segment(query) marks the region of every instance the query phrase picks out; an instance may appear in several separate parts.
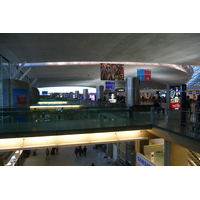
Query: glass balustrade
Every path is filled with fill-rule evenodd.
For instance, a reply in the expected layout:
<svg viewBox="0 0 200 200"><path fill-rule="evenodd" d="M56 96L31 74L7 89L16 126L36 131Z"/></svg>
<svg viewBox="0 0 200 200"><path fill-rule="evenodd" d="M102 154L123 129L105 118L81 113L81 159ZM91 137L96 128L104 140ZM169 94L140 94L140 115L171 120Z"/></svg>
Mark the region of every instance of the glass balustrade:
<svg viewBox="0 0 200 200"><path fill-rule="evenodd" d="M200 139L200 112L192 112L180 110L167 110L158 112L157 110L147 111L130 108L104 108L106 107L98 108L97 107L91 108L86 108L83 107L79 108L68 108L54 110L46 109L45 110L39 109L6 109L0 111L0 138L11 137L16 137L46 135L56 135L70 133L79 133L96 132L104 130L114 130L118 128L134 128L138 127L138 129L146 125L157 127Z"/></svg>
<svg viewBox="0 0 200 200"><path fill-rule="evenodd" d="M1 117L0 130L0 137L13 137L28 136L32 136L40 134L44 135L57 134L62 134L61 131L73 131L75 130L80 132L83 131L87 132L96 129L95 132L97 132L97 128L111 128L124 127L124 128L132 126L145 125L150 125L150 112L138 112L131 111L127 108L80 108L78 109L60 109L55 111L51 110L39 110L35 109L31 110L26 109L20 110L7 109L0 112Z"/></svg>

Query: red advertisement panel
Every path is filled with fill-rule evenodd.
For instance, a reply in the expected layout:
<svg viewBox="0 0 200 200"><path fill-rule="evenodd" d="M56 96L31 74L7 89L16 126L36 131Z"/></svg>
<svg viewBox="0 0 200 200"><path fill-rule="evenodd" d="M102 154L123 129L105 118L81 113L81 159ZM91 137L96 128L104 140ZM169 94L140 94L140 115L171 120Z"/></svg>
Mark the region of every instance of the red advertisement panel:
<svg viewBox="0 0 200 200"><path fill-rule="evenodd" d="M151 70L149 69L145 69L144 71L144 75L151 75Z"/></svg>
<svg viewBox="0 0 200 200"><path fill-rule="evenodd" d="M144 80L147 81L151 81L151 75L144 75Z"/></svg>
<svg viewBox="0 0 200 200"><path fill-rule="evenodd" d="M180 102L170 102L170 109L180 109Z"/></svg>

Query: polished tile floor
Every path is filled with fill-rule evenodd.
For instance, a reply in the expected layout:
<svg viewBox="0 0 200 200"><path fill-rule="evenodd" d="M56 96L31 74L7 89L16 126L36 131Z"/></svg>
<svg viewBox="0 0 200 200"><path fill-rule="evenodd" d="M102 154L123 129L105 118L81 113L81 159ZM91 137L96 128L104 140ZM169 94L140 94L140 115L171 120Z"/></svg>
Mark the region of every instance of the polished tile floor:
<svg viewBox="0 0 200 200"><path fill-rule="evenodd" d="M111 166L115 165L116 166L112 160L107 160L109 159L105 158L106 154L101 150L103 149L93 149L94 145L85 146L87 147L87 152L86 156L84 155L80 156L78 155L76 156L74 152L75 148L76 147L67 147L59 148L59 151L53 155L50 155L50 159L46 159L46 149L38 149L37 151L37 155L33 157L33 150L31 151L31 155L27 158L26 159L23 165L24 166L89 166L93 163L97 166ZM164 157L163 153L157 153L156 151L155 156L155 161L154 163L158 166L163 166L164 164ZM149 154L145 154L146 158L150 159L151 155Z"/></svg>
<svg viewBox="0 0 200 200"><path fill-rule="evenodd" d="M50 159L46 159L46 149L38 149L37 152L37 156L33 156L33 151L31 151L31 155L27 158L26 159L23 165L24 166L89 166L93 163L97 166L113 166L112 163L107 164L107 158L103 158L107 155L101 150L103 149L93 149L94 145L85 146L87 147L87 152L86 156L82 155L83 156L76 156L74 152L75 148L76 147L67 147L59 148L59 151L53 155L50 155Z"/></svg>

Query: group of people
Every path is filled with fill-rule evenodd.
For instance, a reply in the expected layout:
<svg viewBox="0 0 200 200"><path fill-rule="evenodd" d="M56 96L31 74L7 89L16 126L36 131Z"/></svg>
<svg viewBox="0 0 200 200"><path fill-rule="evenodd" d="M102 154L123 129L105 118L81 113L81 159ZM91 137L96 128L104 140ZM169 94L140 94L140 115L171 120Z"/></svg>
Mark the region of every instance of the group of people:
<svg viewBox="0 0 200 200"><path fill-rule="evenodd" d="M76 147L74 152L76 155L76 157L79 153L79 156L85 155L85 157L87 152L87 148L85 145L83 148L80 146L78 147Z"/></svg>
<svg viewBox="0 0 200 200"><path fill-rule="evenodd" d="M50 150L47 148L46 151L46 159L50 159L50 154L51 153L52 156L53 155L55 154L55 152L58 153L59 148L52 148L51 151L50 153Z"/></svg>
<svg viewBox="0 0 200 200"><path fill-rule="evenodd" d="M155 110L157 110L158 115L160 112L161 110L164 115L165 111L163 107L161 107L158 101L155 101L153 107L154 105Z"/></svg>

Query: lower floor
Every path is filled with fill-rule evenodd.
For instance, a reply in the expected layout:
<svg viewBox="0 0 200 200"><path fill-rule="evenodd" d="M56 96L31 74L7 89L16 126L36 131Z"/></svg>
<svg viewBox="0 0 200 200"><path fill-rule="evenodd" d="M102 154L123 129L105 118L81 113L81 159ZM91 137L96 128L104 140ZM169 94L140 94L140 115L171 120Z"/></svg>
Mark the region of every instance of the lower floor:
<svg viewBox="0 0 200 200"><path fill-rule="evenodd" d="M12 166L79 166L92 166L90 165L99 166L154 166L200 166L200 155L197 153L191 151L180 146L163 140L158 138L158 139L131 141L133 142L124 142L108 144L94 145L67 147L62 147L57 149L49 148L49 154L48 155L46 149L36 149L12 152L7 152L4 157L1 158L1 165ZM5 159L6 157L10 157L10 160L7 159L7 163ZM76 149L80 150L77 152L74 150ZM78 148L82 148L81 150ZM86 151L82 150L86 149Z"/></svg>
<svg viewBox="0 0 200 200"><path fill-rule="evenodd" d="M58 152L55 151L55 154L53 155L52 156L50 152L49 158L46 158L46 149L37 149L36 153L38 154L34 156L33 153L34 151L32 150L29 157L26 158L24 163L23 166L91 166L93 162L95 166L111 166L114 164L113 163L109 161L106 155L106 152L101 148L97 148L96 149L94 145L89 145L85 147L87 148L86 155L84 154L79 155L79 152L76 157L76 155L74 152L76 147L63 147L58 149ZM51 153L51 149L49 149L50 151Z"/></svg>

